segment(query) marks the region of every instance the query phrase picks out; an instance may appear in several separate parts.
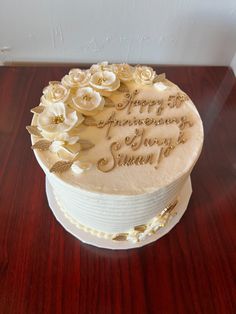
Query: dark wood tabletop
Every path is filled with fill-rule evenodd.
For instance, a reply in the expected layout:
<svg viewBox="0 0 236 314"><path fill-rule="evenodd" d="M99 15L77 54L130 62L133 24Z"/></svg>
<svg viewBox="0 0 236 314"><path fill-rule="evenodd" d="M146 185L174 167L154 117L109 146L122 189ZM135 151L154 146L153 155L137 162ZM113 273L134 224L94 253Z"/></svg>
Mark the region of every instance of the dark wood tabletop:
<svg viewBox="0 0 236 314"><path fill-rule="evenodd" d="M70 313L93 314L146 314L159 313L200 314L236 313L236 87L234 74L230 68L220 67L161 66L156 70L160 73L165 72L168 78L180 86L192 98L198 109L203 120L205 132L205 138L203 150L199 160L192 173L193 193L187 210L179 224L169 233L158 241L140 249L117 251L101 249L82 243L67 232L55 219L48 205L45 193L45 177L30 148L30 137L24 127L30 123L31 117L30 108L38 105L43 88L51 80L58 80L69 70L68 66L25 67L0 67L0 309L0 313L7 314Z"/></svg>

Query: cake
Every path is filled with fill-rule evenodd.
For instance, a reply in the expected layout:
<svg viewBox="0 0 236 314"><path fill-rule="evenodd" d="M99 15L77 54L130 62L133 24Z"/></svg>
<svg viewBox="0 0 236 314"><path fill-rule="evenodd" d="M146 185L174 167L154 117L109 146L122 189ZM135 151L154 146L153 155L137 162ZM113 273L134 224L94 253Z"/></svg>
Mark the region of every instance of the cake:
<svg viewBox="0 0 236 314"><path fill-rule="evenodd" d="M32 108L33 118L27 129L31 135L32 147L38 162L43 170L57 204L66 219L77 228L93 236L96 243L96 238L102 238L112 242L137 243L156 235L171 222L174 216L178 214L177 205L180 201L179 196L200 154L203 142L203 128L201 119L195 106L188 96L176 85L167 79L164 73L156 73L153 68L147 66L122 64L110 64L104 61L85 70L74 68L59 81L52 81L44 88L39 106Z"/></svg>

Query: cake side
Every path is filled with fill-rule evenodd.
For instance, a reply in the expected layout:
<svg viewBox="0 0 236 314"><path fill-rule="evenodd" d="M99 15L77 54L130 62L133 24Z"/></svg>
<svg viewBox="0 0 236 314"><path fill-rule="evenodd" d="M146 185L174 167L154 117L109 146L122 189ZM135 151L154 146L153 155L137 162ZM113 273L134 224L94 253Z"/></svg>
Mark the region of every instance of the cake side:
<svg viewBox="0 0 236 314"><path fill-rule="evenodd" d="M151 193L147 193L136 195L117 195L103 194L90 191L86 191L77 187L68 184L59 179L54 175L51 174L47 169L43 168L46 174L48 180L52 187L55 196L66 214L72 217L79 223L86 227L102 232L114 234L128 231L132 229L136 226L145 224L161 212L172 203L177 200L183 186L189 175L189 172L170 184Z"/></svg>

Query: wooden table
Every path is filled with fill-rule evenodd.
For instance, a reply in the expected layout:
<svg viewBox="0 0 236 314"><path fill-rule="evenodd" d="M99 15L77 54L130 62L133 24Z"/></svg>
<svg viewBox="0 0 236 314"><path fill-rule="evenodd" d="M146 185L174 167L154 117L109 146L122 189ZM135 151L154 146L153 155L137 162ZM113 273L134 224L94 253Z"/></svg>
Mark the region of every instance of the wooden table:
<svg viewBox="0 0 236 314"><path fill-rule="evenodd" d="M48 206L45 194L44 175L36 161L30 148L30 138L25 129L31 118L30 108L38 105L42 90L49 80L58 80L68 71L69 67L0 67L0 270L0 313L6 314L65 313L105 314L154 313L184 313L199 314L236 313L236 219L236 84L232 70L226 67L160 67L158 73L166 72L167 77L188 93L198 108L204 123L205 131L204 147L200 158L192 174L193 194L187 211L179 224L166 236L154 243L143 248L126 251L109 251L83 244L64 230L54 217Z"/></svg>

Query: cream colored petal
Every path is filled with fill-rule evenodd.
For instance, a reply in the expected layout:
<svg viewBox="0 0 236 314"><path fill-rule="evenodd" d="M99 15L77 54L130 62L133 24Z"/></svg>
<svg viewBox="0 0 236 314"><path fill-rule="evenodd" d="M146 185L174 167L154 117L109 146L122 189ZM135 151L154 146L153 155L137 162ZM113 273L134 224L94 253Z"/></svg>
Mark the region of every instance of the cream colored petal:
<svg viewBox="0 0 236 314"><path fill-rule="evenodd" d="M78 143L72 144L74 145L67 144L61 147L57 153L59 157L65 160L72 160L75 156L75 155L79 153L81 149L81 145Z"/></svg>
<svg viewBox="0 0 236 314"><path fill-rule="evenodd" d="M113 91L119 88L120 86L120 81L118 78L114 83L111 88L111 91Z"/></svg>
<svg viewBox="0 0 236 314"><path fill-rule="evenodd" d="M158 82L154 84L154 87L159 91L163 91L167 89L168 88L165 84L161 82Z"/></svg>
<svg viewBox="0 0 236 314"><path fill-rule="evenodd" d="M43 94L40 99L41 103L45 106L47 106L51 104L51 102L47 100L45 96Z"/></svg>
<svg viewBox="0 0 236 314"><path fill-rule="evenodd" d="M53 141L49 148L50 151L55 153L59 151L60 150L62 145L64 145L64 141Z"/></svg>
<svg viewBox="0 0 236 314"><path fill-rule="evenodd" d="M79 143L75 143L77 142L69 144L64 145L64 148L69 152L73 154L76 154L81 151L81 144Z"/></svg>
<svg viewBox="0 0 236 314"><path fill-rule="evenodd" d="M64 160L68 160L68 161L73 159L74 155L74 154L70 152L63 147L61 147L61 148L57 153L57 154L59 158Z"/></svg>
<svg viewBox="0 0 236 314"><path fill-rule="evenodd" d="M65 105L63 102L57 102L52 104L44 110L43 113L46 112L51 113L49 114L54 114L56 116L62 115L65 116L65 110L66 112Z"/></svg>
<svg viewBox="0 0 236 314"><path fill-rule="evenodd" d="M91 102L91 99L89 102L85 101L82 99L80 98L82 97L77 96L72 99L74 105L76 109L80 109L82 113L83 110L93 110L97 107L99 103Z"/></svg>
<svg viewBox="0 0 236 314"><path fill-rule="evenodd" d="M79 112L85 115L94 115L95 111L99 110L104 107L105 100L104 99L99 93L92 88L91 87L87 87L85 88L81 88L77 90L76 95L72 100L74 108Z"/></svg>
<svg viewBox="0 0 236 314"><path fill-rule="evenodd" d="M66 132L62 132L64 133L58 133L56 137L57 140L60 140L66 142L68 141L70 137L68 133Z"/></svg>
<svg viewBox="0 0 236 314"><path fill-rule="evenodd" d="M78 121L78 117L76 111L68 111L68 113L65 118L63 125L67 126L66 128L65 126L65 131L69 131L70 130L76 125Z"/></svg>
<svg viewBox="0 0 236 314"><path fill-rule="evenodd" d="M103 74L104 81L104 85L109 85L113 84L116 80L116 76L115 73L108 71L104 71Z"/></svg>
<svg viewBox="0 0 236 314"><path fill-rule="evenodd" d="M93 89L90 87L82 87L84 88L79 88L76 93L76 97L77 96L83 97L84 95L89 94L93 92Z"/></svg>
<svg viewBox="0 0 236 314"><path fill-rule="evenodd" d="M65 120L63 123L56 124L52 125L55 126L57 133L63 133L69 131L71 129L70 125L66 124Z"/></svg>
<svg viewBox="0 0 236 314"><path fill-rule="evenodd" d="M77 142L79 142L77 141L81 138L80 137L79 135L75 136L70 136L67 141L69 145L70 144L75 144Z"/></svg>
<svg viewBox="0 0 236 314"><path fill-rule="evenodd" d="M84 161L79 161L79 160L75 162L74 162L72 166L71 167L72 171L76 174L79 174L85 171L87 171L92 168L92 163Z"/></svg>
<svg viewBox="0 0 236 314"><path fill-rule="evenodd" d="M42 130L41 133L42 137L46 139L51 141L55 140L56 134L51 132L48 132L44 130Z"/></svg>
<svg viewBox="0 0 236 314"><path fill-rule="evenodd" d="M77 118L78 118L76 126L80 125L84 120L84 116L81 114L77 112Z"/></svg>
<svg viewBox="0 0 236 314"><path fill-rule="evenodd" d="M38 119L38 125L39 129L44 129L45 126L51 125L53 117L53 116L43 112L44 113L39 114ZM45 109L44 111L46 111Z"/></svg>
<svg viewBox="0 0 236 314"><path fill-rule="evenodd" d="M67 141L68 137L68 134L66 133L61 133L61 134L57 132L48 132L45 130L44 129L41 133L42 137L48 140L53 141Z"/></svg>

